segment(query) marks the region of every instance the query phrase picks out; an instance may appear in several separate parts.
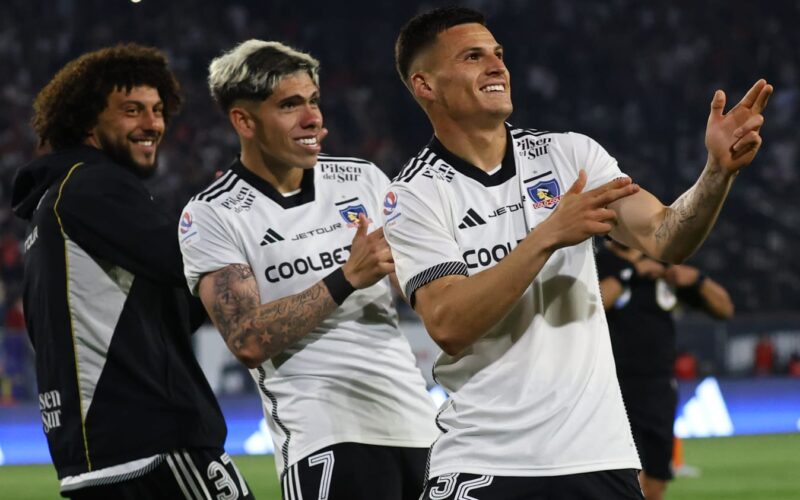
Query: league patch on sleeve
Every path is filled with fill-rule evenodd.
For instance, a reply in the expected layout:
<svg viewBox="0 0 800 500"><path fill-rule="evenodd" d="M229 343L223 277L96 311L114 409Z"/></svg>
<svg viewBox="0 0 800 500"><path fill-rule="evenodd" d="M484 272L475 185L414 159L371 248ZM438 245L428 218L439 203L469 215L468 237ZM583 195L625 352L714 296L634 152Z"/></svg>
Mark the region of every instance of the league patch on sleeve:
<svg viewBox="0 0 800 500"><path fill-rule="evenodd" d="M389 191L386 195L383 204L383 213L386 218L385 223L387 224L393 221L400 216L400 212L396 210L398 206L398 195L392 191Z"/></svg>
<svg viewBox="0 0 800 500"><path fill-rule="evenodd" d="M199 234L197 228L194 224L193 218L191 212L187 210L182 215L180 219L178 228L179 232L179 239L181 244L189 244L196 240L196 236Z"/></svg>

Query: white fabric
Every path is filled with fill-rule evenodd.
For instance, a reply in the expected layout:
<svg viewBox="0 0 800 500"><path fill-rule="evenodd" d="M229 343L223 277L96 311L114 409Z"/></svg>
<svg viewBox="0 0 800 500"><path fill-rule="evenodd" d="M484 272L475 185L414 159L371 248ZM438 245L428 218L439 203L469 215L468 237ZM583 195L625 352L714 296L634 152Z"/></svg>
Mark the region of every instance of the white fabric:
<svg viewBox="0 0 800 500"><path fill-rule="evenodd" d="M389 281L387 277L370 288L356 291L309 335L288 348L285 352L251 372L261 391L264 410L276 450L276 464L279 472L311 453L329 445L346 442L405 447L428 447L435 437L434 408L405 336L399 331L397 314L391 299ZM308 289L346 261L356 228L340 210L362 207L371 221L370 232L380 227L380 200L389 180L376 166L363 160L322 157L314 169L314 201L286 208L240 177L225 194L204 202L200 194L186 206L181 227L181 243L188 286L195 291L198 280L205 274L234 263L248 264L256 275L262 304ZM305 186L299 196L309 196ZM240 201L225 205L227 199ZM218 187L228 180L220 178Z"/></svg>
<svg viewBox="0 0 800 500"><path fill-rule="evenodd" d="M510 476L546 476L640 467L616 376L608 329L603 310L591 240L554 252L532 284L504 319L459 356L440 355L433 370L437 381L451 394L436 419L444 432L432 447L429 478L453 472ZM398 280L408 293L443 275L441 269L457 275L465 268L470 276L495 265L552 212L562 194L575 182L580 168L587 170L589 190L622 175L615 161L593 139L574 133L558 134L512 129L514 155L506 160L514 175L498 185L477 180L452 167L429 146L392 182L388 198L396 200L396 207L388 214L385 230L394 255ZM528 187L539 197L534 200L527 194Z"/></svg>
<svg viewBox="0 0 800 500"><path fill-rule="evenodd" d="M149 457L132 461L101 469L73 476L66 476L60 480L60 492L67 492L86 487L113 483L132 478L139 477L138 473L145 469L151 468L154 462L158 460L162 460L164 455L159 454Z"/></svg>

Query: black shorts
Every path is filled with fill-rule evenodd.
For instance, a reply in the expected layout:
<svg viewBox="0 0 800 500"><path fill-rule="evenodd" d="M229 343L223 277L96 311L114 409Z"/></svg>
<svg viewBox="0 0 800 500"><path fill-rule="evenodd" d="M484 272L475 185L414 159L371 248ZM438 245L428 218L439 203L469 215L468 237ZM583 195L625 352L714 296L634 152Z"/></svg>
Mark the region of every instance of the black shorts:
<svg viewBox="0 0 800 500"><path fill-rule="evenodd" d="M678 397L675 382L670 378L648 379L621 379L620 384L634 439L641 459L643 470L649 477L662 480L669 480L673 478L672 467L672 459L674 440L673 430Z"/></svg>
<svg viewBox="0 0 800 500"><path fill-rule="evenodd" d="M355 443L339 443L317 451L299 461L286 470L281 478L282 496L283 500L317 499L336 500L417 500L422 492L428 449L378 446Z"/></svg>
<svg viewBox="0 0 800 500"><path fill-rule="evenodd" d="M159 464L152 470L140 476L111 484L91 486L61 494L75 500L185 500L250 500L254 498L246 482L229 456L224 450L195 449L169 452L159 459Z"/></svg>
<svg viewBox="0 0 800 500"><path fill-rule="evenodd" d="M639 485L637 471L633 469L624 469L559 476L539 477L514 477L466 474L460 473L443 475L429 480L421 500L621 500L625 499L645 500Z"/></svg>

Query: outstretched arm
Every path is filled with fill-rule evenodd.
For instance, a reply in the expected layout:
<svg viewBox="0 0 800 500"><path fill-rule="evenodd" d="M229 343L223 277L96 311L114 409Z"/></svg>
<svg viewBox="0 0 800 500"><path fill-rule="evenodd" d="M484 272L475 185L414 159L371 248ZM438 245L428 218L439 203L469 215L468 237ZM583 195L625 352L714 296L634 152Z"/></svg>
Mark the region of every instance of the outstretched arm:
<svg viewBox="0 0 800 500"><path fill-rule="evenodd" d="M347 262L341 268L302 292L267 303L261 304L258 286L250 266L243 264L233 264L204 276L199 283L199 295L212 320L231 351L246 367L253 368L283 352L286 348L310 333L337 308L351 291L371 286L393 269L391 255L383 235L382 228L367 235L367 220L362 214Z"/></svg>
<svg viewBox="0 0 800 500"><path fill-rule="evenodd" d="M696 183L670 206L665 206L652 195L644 190L633 196L621 199L608 206L618 214L618 223L610 235L616 240L624 244L641 250L650 256L662 261L677 263L686 259L701 245L713 226L735 178L741 169L752 162L762 143L759 131L764 122L762 113L773 90L765 80L759 80L736 106L724 114L726 98L723 91L717 90L713 98L705 136L708 158L704 169Z"/></svg>
<svg viewBox="0 0 800 500"><path fill-rule="evenodd" d="M636 192L639 186L631 184L630 178L619 178L591 191L583 192L587 178L585 171L581 171L578 179L561 200L553 213L539 225L513 250L496 265L472 276L453 275L442 277L419 288L415 294L415 310L422 318L427 330L435 342L448 354L455 355L470 346L505 316L530 285L554 251L560 248L577 244L594 235L608 233L614 225L615 213L605 208L609 203Z"/></svg>

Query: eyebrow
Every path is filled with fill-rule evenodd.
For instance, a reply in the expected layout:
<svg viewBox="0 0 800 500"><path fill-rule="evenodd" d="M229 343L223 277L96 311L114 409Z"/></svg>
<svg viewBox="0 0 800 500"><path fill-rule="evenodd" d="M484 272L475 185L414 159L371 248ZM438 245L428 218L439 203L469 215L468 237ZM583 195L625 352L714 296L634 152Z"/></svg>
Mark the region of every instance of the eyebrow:
<svg viewBox="0 0 800 500"><path fill-rule="evenodd" d="M120 103L120 107L121 107L129 105L135 105L141 107L147 107L147 104L142 101L130 99L123 101ZM159 100L159 101L154 102L153 107L161 105L163 106L163 101Z"/></svg>
<svg viewBox="0 0 800 500"><path fill-rule="evenodd" d="M315 91L307 98L300 94L294 94L286 97L278 101L278 105L281 105L293 102L304 102L309 101L315 98L319 98L319 94L320 96L319 90Z"/></svg>
<svg viewBox="0 0 800 500"><path fill-rule="evenodd" d="M473 51L484 52L486 49L482 46L475 46L469 47L464 49L457 53L456 57L461 57L461 56ZM505 48L500 44L494 45L493 51L497 51L498 49L502 51Z"/></svg>

